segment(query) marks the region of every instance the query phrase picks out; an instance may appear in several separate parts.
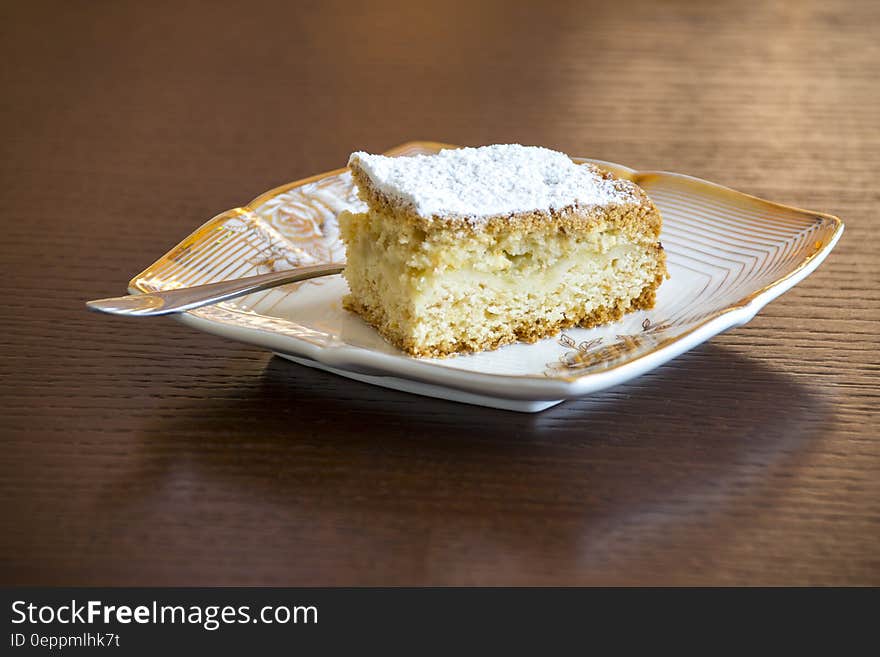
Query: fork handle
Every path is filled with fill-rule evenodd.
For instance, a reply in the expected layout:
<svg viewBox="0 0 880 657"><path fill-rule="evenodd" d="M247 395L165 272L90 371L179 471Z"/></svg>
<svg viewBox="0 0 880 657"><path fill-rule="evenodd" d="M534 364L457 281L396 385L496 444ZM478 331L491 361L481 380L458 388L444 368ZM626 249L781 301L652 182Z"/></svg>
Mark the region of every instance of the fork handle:
<svg viewBox="0 0 880 657"><path fill-rule="evenodd" d="M297 268L280 272L274 272L231 280L183 288L88 301L86 305L89 310L125 316L154 316L181 312L231 299L251 293L286 284L343 272L344 264L332 263Z"/></svg>

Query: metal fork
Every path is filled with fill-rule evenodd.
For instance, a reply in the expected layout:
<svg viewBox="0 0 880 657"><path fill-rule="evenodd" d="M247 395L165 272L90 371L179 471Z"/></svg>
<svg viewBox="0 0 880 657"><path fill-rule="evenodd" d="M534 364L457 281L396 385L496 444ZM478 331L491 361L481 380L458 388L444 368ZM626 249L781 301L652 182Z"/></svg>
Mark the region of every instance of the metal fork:
<svg viewBox="0 0 880 657"><path fill-rule="evenodd" d="M177 313L235 298L251 293L286 284L343 272L344 264L332 263L298 268L280 272L275 272L208 284L143 294L136 294L90 301L85 304L89 310L118 315L143 317Z"/></svg>

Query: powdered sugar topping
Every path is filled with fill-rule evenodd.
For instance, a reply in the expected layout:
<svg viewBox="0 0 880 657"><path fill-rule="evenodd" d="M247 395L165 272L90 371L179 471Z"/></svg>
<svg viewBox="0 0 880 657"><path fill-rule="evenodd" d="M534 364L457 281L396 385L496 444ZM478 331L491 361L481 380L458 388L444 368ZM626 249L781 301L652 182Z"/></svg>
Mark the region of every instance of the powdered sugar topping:
<svg viewBox="0 0 880 657"><path fill-rule="evenodd" d="M356 152L351 155L348 165L356 165L366 174L375 188L391 200L408 205L421 217L464 217L472 220L542 210L557 210L571 206L587 206L631 203L635 201L631 186L601 177L589 167L576 164L565 154L545 148L508 144L472 148L448 149L432 155L393 157Z"/></svg>

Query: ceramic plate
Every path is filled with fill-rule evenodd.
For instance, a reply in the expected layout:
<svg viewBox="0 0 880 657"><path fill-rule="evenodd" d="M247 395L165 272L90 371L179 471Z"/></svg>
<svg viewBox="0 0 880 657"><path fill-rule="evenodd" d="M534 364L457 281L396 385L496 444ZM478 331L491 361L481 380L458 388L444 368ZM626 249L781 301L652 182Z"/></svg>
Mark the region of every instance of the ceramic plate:
<svg viewBox="0 0 880 657"><path fill-rule="evenodd" d="M490 352L444 359L413 359L390 345L358 317L342 309L341 300L348 288L342 276L331 276L273 289L177 316L193 328L263 347L295 362L386 387L463 402L531 412L626 381L652 369L729 328L748 322L758 310L811 273L833 248L844 228L836 217L771 203L706 181L674 173L635 170L603 161L588 160L640 185L654 201L663 216L662 242L667 252L670 278L659 287L656 307L599 329L569 329L562 335L533 344L515 344ZM362 207L346 168L298 181L265 193L246 206L227 211L210 220L128 284L132 292L146 292L212 282L322 262L344 261L344 249L339 239L336 216L343 209ZM449 145L417 141L391 150L390 155L433 153Z"/></svg>

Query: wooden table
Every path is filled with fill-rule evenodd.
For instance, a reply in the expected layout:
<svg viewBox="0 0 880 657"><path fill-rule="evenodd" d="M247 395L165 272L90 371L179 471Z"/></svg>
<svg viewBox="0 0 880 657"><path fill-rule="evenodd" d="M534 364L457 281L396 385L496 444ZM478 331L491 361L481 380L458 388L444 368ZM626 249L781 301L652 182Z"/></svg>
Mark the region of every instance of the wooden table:
<svg viewBox="0 0 880 657"><path fill-rule="evenodd" d="M606 584L880 584L880 454L878 396L880 88L880 4L871 2L693 3L493 3L482 1L415 3L266 3L22 2L5 5L0 63L2 77L3 303L0 481L0 582L7 584L179 585ZM170 320L132 321L88 314L84 300L123 292L126 281L204 220L281 183L343 165L352 149L379 151L413 138L468 144L522 141L644 168L682 171L773 200L840 215L848 228L837 249L815 274L764 310L754 321L625 386L532 416L455 404L376 388L281 361L253 348L196 332Z"/></svg>

